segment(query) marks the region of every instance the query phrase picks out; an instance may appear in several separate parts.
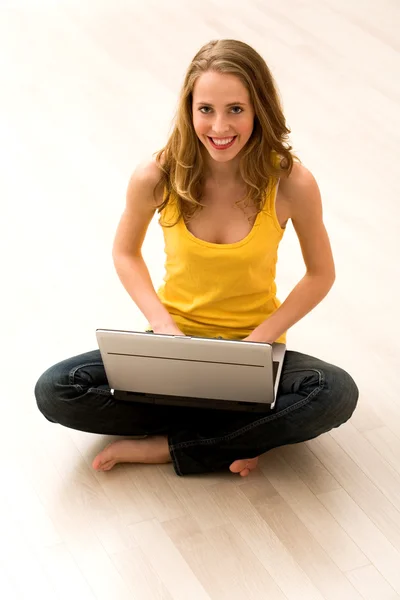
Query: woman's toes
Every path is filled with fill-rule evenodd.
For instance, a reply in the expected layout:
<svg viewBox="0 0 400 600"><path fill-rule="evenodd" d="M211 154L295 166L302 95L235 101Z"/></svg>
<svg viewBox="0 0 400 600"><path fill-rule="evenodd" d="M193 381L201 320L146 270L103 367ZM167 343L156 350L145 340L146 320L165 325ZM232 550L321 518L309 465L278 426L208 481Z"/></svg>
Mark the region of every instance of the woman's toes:
<svg viewBox="0 0 400 600"><path fill-rule="evenodd" d="M235 473L239 473L246 468L247 462L247 460L245 459L240 459L242 460L237 460L232 463L229 468L231 472Z"/></svg>
<svg viewBox="0 0 400 600"><path fill-rule="evenodd" d="M111 444L110 444L100 452L94 459L92 463L92 467L96 470L104 470L105 465L111 462L108 450L109 447L110 449Z"/></svg>
<svg viewBox="0 0 400 600"><path fill-rule="evenodd" d="M103 462L100 458L99 456L96 456L94 460L92 461L92 465L93 469L97 470L101 470L101 469Z"/></svg>
<svg viewBox="0 0 400 600"><path fill-rule="evenodd" d="M115 464L115 461L107 461L109 462L105 462L101 467L100 470L104 471L108 471L108 470L112 469Z"/></svg>
<svg viewBox="0 0 400 600"><path fill-rule="evenodd" d="M93 460L92 465L93 469L97 471L104 470L104 467L107 463L99 458L97 455L96 458Z"/></svg>
<svg viewBox="0 0 400 600"><path fill-rule="evenodd" d="M94 466L94 460L92 464L92 465L95 470L100 471L107 471L111 469L115 464L115 461L113 460L107 460L109 461L104 461L97 463L96 462L97 466Z"/></svg>
<svg viewBox="0 0 400 600"><path fill-rule="evenodd" d="M234 461L229 467L231 472L236 473L240 473L241 476L245 476L249 475L250 471L254 470L257 466L258 461L258 457L250 459L242 459Z"/></svg>

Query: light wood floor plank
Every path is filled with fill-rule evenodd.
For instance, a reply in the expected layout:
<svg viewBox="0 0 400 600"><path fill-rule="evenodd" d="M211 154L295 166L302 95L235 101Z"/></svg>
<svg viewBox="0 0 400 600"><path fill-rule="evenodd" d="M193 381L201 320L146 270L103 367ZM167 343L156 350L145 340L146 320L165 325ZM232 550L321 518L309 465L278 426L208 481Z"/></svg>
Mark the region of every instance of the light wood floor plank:
<svg viewBox="0 0 400 600"><path fill-rule="evenodd" d="M129 525L129 530L145 555L147 559L171 595L176 600L185 600L189 597L195 600L208 600L210 597L205 590L162 527L162 525L155 520Z"/></svg>
<svg viewBox="0 0 400 600"><path fill-rule="evenodd" d="M359 507L381 531L385 537L400 552L400 514L393 505L364 473L328 434L306 443L341 484L344 490L338 490L346 492Z"/></svg>
<svg viewBox="0 0 400 600"><path fill-rule="evenodd" d="M358 590L366 600L375 600L379 597L379 600L398 600L400 597L382 576L379 572L372 564L368 566L359 568L349 572L347 575L352 583Z"/></svg>
<svg viewBox="0 0 400 600"><path fill-rule="evenodd" d="M146 556L139 546L134 545L129 549L121 551L112 555L112 560L118 571L123 579L129 587L132 600L174 600L172 595L169 592ZM135 540L133 544L138 544Z"/></svg>
<svg viewBox="0 0 400 600"><path fill-rule="evenodd" d="M264 596L272 600L283 600L287 598L279 588L255 555L232 525L222 525L210 528L203 532L196 525L193 516L172 520L162 525L191 568L211 596L222 600L247 598L256 600Z"/></svg>
<svg viewBox="0 0 400 600"><path fill-rule="evenodd" d="M317 494L323 492L332 491L340 488L340 484L336 480L322 464L311 450L304 444L296 444L282 447L277 451L279 458L283 459L297 474L304 483L309 487L313 494ZM267 463L271 467L271 460Z"/></svg>
<svg viewBox="0 0 400 600"><path fill-rule="evenodd" d="M385 495L400 512L400 475L369 442L368 439L356 430L351 423L347 423L339 429L331 431L331 435L354 461ZM398 457L400 460L400 453Z"/></svg>
<svg viewBox="0 0 400 600"><path fill-rule="evenodd" d="M282 541L278 538L269 525L258 513L237 486L226 483L212 485L209 490L220 507L229 517L232 523L244 540L271 575L282 590L290 600L301 600L305 598L314 598L319 600L323 597L304 572L299 566ZM246 514L245 519L239 517L239 513ZM286 578L289 569L291 575L290 579Z"/></svg>
<svg viewBox="0 0 400 600"><path fill-rule="evenodd" d="M170 465L162 465L159 468L169 485L185 508L185 513L191 516L199 526L202 531L220 526L229 524L229 520L209 493L207 486L203 486L204 480L203 476L186 478L176 477L175 471L171 470Z"/></svg>
<svg viewBox="0 0 400 600"><path fill-rule="evenodd" d="M400 573L399 569L400 559L400 554L388 541L379 529L372 522L344 490L338 490L317 495L321 501L366 554L372 563L391 585L397 593L400 593Z"/></svg>
<svg viewBox="0 0 400 600"><path fill-rule="evenodd" d="M368 564L368 560L361 550L349 537L336 521L321 504L317 498L280 455L280 448L264 456L262 462L262 471L275 488L290 507L297 517L318 542L319 544L342 571L353 569Z"/></svg>
<svg viewBox="0 0 400 600"><path fill-rule="evenodd" d="M157 520L161 522L176 518L186 514L185 506L179 497L173 490L166 479L162 477L160 468L148 469L146 465L136 465L128 471L128 475L132 479L142 495L146 497L147 503Z"/></svg>
<svg viewBox="0 0 400 600"><path fill-rule="evenodd" d="M376 450L399 475L400 473L400 438L395 435L388 427L377 427L377 428L362 432L364 436Z"/></svg>
<svg viewBox="0 0 400 600"><path fill-rule="evenodd" d="M336 565L282 497L276 495L271 501L257 506L257 510L290 552L299 565L327 600L334 600L339 597L348 600L359 600L360 596Z"/></svg>

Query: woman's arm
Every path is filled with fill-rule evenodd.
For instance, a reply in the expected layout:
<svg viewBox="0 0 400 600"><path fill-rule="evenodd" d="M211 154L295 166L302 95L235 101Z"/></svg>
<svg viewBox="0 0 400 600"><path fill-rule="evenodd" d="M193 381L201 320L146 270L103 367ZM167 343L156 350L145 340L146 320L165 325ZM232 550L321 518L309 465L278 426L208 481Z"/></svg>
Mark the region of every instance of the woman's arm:
<svg viewBox="0 0 400 600"><path fill-rule="evenodd" d="M126 206L118 226L113 246L113 258L115 267L120 280L132 299L146 318L155 332L171 333L183 335L164 306L159 299L155 290L147 267L142 256L141 249L147 230L156 210L157 206L153 196L153 191L160 178L160 171L155 161L151 161L138 167L133 174L129 182L126 197Z"/></svg>
<svg viewBox="0 0 400 600"><path fill-rule="evenodd" d="M300 242L303 257L306 267L306 273L273 315L262 323L245 339L249 341L262 341L271 343L278 339L281 335L318 305L330 290L335 280L335 268L329 238L323 222L322 205L319 188L312 174L303 165L295 164L291 175L280 183L280 193L284 194L290 208L290 217Z"/></svg>

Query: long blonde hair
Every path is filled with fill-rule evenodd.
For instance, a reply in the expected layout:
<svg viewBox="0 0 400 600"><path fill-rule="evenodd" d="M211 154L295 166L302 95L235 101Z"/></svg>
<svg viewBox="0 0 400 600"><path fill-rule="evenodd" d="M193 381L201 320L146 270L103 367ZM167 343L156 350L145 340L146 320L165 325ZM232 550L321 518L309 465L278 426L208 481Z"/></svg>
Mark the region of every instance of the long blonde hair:
<svg viewBox="0 0 400 600"><path fill-rule="evenodd" d="M202 207L200 202L203 185L203 160L201 152L201 144L194 130L192 112L192 98L194 85L197 78L205 72L212 71L236 75L248 90L255 114L253 132L242 152L239 168L241 177L247 185L247 193L243 201L245 205L255 206L258 212L262 210L265 199L265 192L271 179L291 172L295 157L292 153L288 138L290 131L286 125L274 79L265 61L252 47L241 41L225 39L211 41L202 47L194 57L186 73L179 99L172 132L165 147L155 153L157 163L162 173L154 192L161 186L164 192L163 201L158 207L158 212L162 211L170 200L172 194L177 198L178 220L182 217L187 221Z"/></svg>

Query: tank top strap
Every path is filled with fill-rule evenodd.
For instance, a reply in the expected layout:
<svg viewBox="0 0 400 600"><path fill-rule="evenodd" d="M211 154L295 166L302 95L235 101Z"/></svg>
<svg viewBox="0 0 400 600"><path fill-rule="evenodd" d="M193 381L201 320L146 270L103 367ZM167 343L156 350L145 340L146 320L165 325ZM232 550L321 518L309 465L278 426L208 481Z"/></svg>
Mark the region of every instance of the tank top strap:
<svg viewBox="0 0 400 600"><path fill-rule="evenodd" d="M265 202L263 208L264 211L273 216L275 212L275 205L277 192L280 180L281 179L271 178L268 184L267 188L265 192Z"/></svg>
<svg viewBox="0 0 400 600"><path fill-rule="evenodd" d="M161 212L159 216L159 224L163 226L164 225L168 226L174 224L177 220L179 213L178 204L176 196L172 191L167 204ZM166 189L164 188L163 195L164 200L166 196Z"/></svg>

